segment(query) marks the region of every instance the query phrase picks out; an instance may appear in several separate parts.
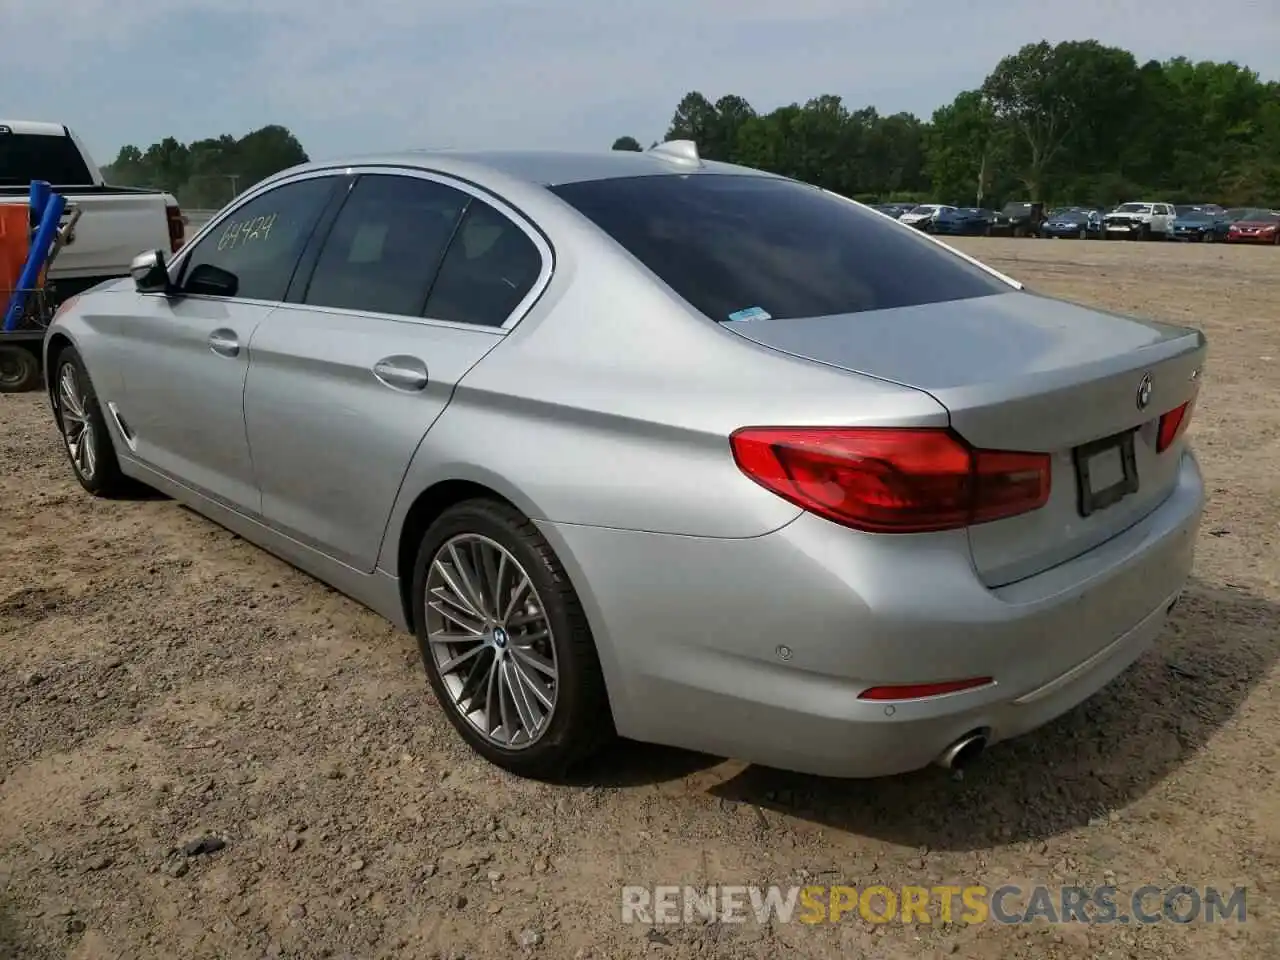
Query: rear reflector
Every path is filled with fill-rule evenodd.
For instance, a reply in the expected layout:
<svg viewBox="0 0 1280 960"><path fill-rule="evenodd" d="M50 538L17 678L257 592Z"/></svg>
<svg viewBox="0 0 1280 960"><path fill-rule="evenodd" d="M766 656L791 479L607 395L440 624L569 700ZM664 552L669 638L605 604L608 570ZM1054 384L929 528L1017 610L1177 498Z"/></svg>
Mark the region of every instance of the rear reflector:
<svg viewBox="0 0 1280 960"><path fill-rule="evenodd" d="M1194 398L1160 417L1156 449L1158 454L1168 449L1185 430L1189 424L1195 403Z"/></svg>
<svg viewBox="0 0 1280 960"><path fill-rule="evenodd" d="M1049 454L976 450L950 430L925 428L791 428L753 427L736 431L729 440L738 468L765 488L804 509L851 528L877 533L913 533L955 529L1030 512L1046 504L1050 491L1051 469Z"/></svg>
<svg viewBox="0 0 1280 960"><path fill-rule="evenodd" d="M872 687L859 694L860 700L881 701L915 700L939 696L987 686L994 681L989 676L962 680L934 683L903 685L888 685Z"/></svg>

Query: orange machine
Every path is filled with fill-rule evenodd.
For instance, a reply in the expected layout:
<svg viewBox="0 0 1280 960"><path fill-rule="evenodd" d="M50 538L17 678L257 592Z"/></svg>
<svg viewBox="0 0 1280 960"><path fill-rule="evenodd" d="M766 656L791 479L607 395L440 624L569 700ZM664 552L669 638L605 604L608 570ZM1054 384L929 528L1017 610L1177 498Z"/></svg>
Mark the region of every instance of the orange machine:
<svg viewBox="0 0 1280 960"><path fill-rule="evenodd" d="M28 257L30 242L29 207L25 204L0 204L0 303L7 303L17 284Z"/></svg>

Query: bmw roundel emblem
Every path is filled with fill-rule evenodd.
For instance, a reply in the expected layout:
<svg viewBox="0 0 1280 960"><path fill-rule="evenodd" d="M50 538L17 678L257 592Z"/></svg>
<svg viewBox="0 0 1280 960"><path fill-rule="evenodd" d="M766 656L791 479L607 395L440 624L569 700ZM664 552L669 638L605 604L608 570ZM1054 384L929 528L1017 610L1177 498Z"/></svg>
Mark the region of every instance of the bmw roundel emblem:
<svg viewBox="0 0 1280 960"><path fill-rule="evenodd" d="M1153 388L1151 375L1148 373L1143 376L1138 387L1136 397L1136 402L1138 410L1144 410L1150 403Z"/></svg>

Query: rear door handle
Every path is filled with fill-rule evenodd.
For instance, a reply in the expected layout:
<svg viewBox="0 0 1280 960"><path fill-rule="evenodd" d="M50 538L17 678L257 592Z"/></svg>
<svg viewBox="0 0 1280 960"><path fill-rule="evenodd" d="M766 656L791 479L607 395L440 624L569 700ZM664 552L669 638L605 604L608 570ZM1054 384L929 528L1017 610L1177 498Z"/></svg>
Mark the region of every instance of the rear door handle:
<svg viewBox="0 0 1280 960"><path fill-rule="evenodd" d="M235 357L239 354L240 346L235 331L223 328L212 331L208 339L208 344L212 352L218 355L226 357Z"/></svg>
<svg viewBox="0 0 1280 960"><path fill-rule="evenodd" d="M374 365L373 373L380 382L393 389L414 392L424 389L428 383L428 372L425 363L416 357L400 355L385 358Z"/></svg>

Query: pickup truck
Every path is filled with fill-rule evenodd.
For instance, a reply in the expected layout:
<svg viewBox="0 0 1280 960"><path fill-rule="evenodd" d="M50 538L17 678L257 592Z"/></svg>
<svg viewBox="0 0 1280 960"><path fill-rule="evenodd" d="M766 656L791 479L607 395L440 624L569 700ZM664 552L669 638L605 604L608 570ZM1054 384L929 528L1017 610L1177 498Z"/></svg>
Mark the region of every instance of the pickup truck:
<svg viewBox="0 0 1280 960"><path fill-rule="evenodd" d="M127 276L130 262L141 250L162 249L177 252L185 239L185 223L176 198L156 190L107 186L99 169L79 138L64 124L0 119L0 203L26 203L31 180L48 180L55 191L67 197L68 206L82 210L71 240L64 246L50 268L48 278L54 288L55 304L109 279Z"/></svg>

